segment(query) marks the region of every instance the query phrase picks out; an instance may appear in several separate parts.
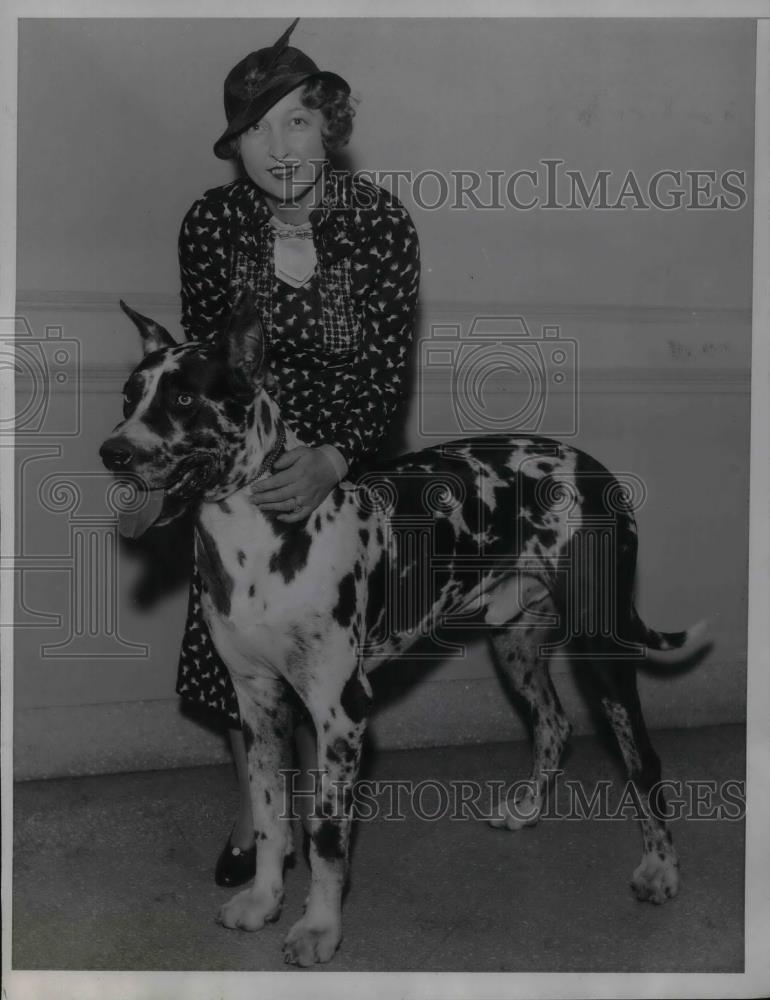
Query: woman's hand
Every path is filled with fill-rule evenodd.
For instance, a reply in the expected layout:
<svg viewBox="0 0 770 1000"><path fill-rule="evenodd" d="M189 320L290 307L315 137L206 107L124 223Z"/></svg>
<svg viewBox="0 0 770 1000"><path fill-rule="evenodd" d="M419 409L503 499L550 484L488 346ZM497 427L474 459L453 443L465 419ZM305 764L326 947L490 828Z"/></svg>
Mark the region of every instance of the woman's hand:
<svg viewBox="0 0 770 1000"><path fill-rule="evenodd" d="M273 464L273 474L252 484L252 492L259 508L266 512L277 512L277 518L286 522L295 522L307 519L338 482L338 476L333 464L321 449L299 446L283 453Z"/></svg>

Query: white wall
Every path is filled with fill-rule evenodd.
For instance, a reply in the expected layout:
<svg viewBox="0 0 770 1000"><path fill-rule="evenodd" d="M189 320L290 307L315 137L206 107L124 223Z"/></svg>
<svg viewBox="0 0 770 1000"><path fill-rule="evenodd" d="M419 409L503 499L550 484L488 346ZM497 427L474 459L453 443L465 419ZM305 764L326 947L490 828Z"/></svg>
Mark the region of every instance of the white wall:
<svg viewBox="0 0 770 1000"><path fill-rule="evenodd" d="M230 180L232 167L215 159L209 148L224 126L220 87L227 70L246 52L278 37L283 21L27 21L20 32L18 309L39 339L51 325L79 347L80 363L61 362L65 383L52 382L47 424L21 437L17 479L20 517L16 657L16 769L23 776L128 768L222 758L222 744L179 713L172 687L186 599L183 586L142 611L129 596L142 562L126 545L117 548L117 630L122 640L148 649L122 647L112 629L97 570L112 537L97 446L119 417L119 385L138 357L136 338L115 305L121 296L178 332L176 235L184 210L205 188ZM611 467L641 476L649 494L640 512L639 604L651 625L676 629L704 616L712 621L715 649L696 670L669 678L645 675L642 683L653 726L740 720L744 711L750 338L751 204L738 211L422 211L401 187L421 236L424 270L419 335L427 338L434 323L469 325L477 314L523 315L535 333L549 323L578 344L579 444ZM540 159L557 157L588 174L611 169L616 187L629 168L646 180L657 170L745 170L750 192L753 154L753 28L736 22L520 21L301 21L293 39L322 65L343 73L361 98L349 160L356 169L537 170ZM485 649L474 645L466 658L441 665L419 689L389 703L374 722L382 745L502 738L524 731L500 705ZM420 365L417 351L401 446L419 447L421 407L448 438L454 431L448 384ZM67 641L77 592L102 623L57 656L52 644ZM90 536L91 562L78 592L75 546ZM567 674L558 683L583 728L588 718ZM552 402L557 421L575 392L573 380ZM501 375L496 386L503 409L517 387ZM55 486L66 478L81 492L76 507ZM29 398L30 379L19 378L19 399Z"/></svg>

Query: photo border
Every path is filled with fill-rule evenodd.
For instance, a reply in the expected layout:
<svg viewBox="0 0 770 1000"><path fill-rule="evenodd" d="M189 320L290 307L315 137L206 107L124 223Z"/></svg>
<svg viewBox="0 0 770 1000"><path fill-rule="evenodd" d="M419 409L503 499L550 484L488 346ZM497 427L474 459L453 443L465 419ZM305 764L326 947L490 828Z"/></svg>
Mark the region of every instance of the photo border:
<svg viewBox="0 0 770 1000"><path fill-rule="evenodd" d="M259 989L272 1000L302 997L400 997L418 1000L525 997L737 997L766 994L770 988L770 837L770 798L767 793L770 756L770 687L766 668L770 637L768 606L770 566L770 275L770 23L767 2L739 0L735 3L677 0L579 2L574 0L487 2L476 4L474 17L522 17L749 18L757 20L752 363L747 768L746 902L746 970L743 974L401 973L345 973L306 971L274 973L25 972L10 969L12 946L11 877L13 814L13 637L11 628L0 628L0 777L2 781L2 996L17 1000L55 996L62 998L184 998L250 997ZM15 312L17 42L20 17L62 17L62 4L44 0L9 0L0 13L2 114L0 122L0 306L6 317ZM188 18L221 17L221 0L68 0L66 17ZM428 0L395 0L387 5L326 0L321 15L341 17L469 17L467 2ZM11 579L14 513L12 448L0 446L0 555L2 584ZM14 414L13 373L0 373L0 419ZM255 16L255 3L236 0L228 5L228 19ZM259 17L288 16L285 4L269 0L258 4ZM13 596L7 584L0 591L2 621L12 621ZM319 17L319 6L303 2L292 5L291 16Z"/></svg>

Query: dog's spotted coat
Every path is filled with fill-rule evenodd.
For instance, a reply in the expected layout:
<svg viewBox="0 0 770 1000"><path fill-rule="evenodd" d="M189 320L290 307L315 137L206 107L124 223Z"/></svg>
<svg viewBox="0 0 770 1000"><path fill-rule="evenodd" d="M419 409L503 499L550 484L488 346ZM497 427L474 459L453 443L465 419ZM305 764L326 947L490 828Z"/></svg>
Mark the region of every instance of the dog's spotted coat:
<svg viewBox="0 0 770 1000"><path fill-rule="evenodd" d="M341 898L346 875L352 796L372 694L366 674L377 664L402 653L446 619L485 627L501 670L530 707L534 736L531 781L519 800L502 804L493 825L512 830L535 822L570 730L548 671L548 647L570 646L595 658L584 662L600 686L602 706L615 732L629 773L644 803L660 775L660 762L650 744L637 695L634 655L689 646L693 633L660 634L643 625L632 606L637 534L631 512L618 495L618 481L596 461L572 447L544 438L498 435L465 439L398 458L357 483L337 486L304 524L288 524L266 517L253 502L251 487L283 446L299 443L283 422L278 406L264 391L263 340L259 325L247 309L236 316L226 341L175 344L162 328L127 309L144 336L146 357L127 381L124 418L101 449L108 468L141 476L148 487L167 490L160 524L196 504L196 557L203 581L202 602L214 643L232 675L244 723L257 845L257 879L223 906L219 919L225 926L256 930L278 917L282 903L284 858L293 850L280 770L290 768L294 708L298 701L311 715L317 734L318 765L330 779L319 786L310 837L311 885L303 917L290 929L284 945L287 961L306 966L330 960L341 940ZM661 902L678 891L678 860L664 822L651 810L642 822L643 856L632 883L638 898ZM595 526L612 529L611 564L589 561ZM611 592L612 630L596 630L595 607Z"/></svg>

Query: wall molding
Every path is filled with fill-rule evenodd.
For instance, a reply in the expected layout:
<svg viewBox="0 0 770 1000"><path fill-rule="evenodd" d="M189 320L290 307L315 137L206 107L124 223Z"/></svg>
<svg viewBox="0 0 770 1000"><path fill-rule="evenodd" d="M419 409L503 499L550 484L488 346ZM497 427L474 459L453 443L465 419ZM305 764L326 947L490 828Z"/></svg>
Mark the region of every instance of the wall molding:
<svg viewBox="0 0 770 1000"><path fill-rule="evenodd" d="M564 321L628 322L629 318L641 323L685 325L737 323L751 324L751 307L717 307L700 305L654 306L640 304L550 303L498 301L442 300L423 297L419 300L422 315L431 313L464 316L509 314L517 316L544 318L553 322ZM178 314L180 307L179 295L146 291L95 291L39 289L19 289L16 298L17 310L58 308L68 311L119 312L119 299L129 302L136 308L155 309L159 312Z"/></svg>
<svg viewBox="0 0 770 1000"><path fill-rule="evenodd" d="M613 341L614 362L579 366L579 385L568 378L562 386L549 385L549 393L627 394L712 393L748 395L751 381L750 361L745 357L747 341L741 341L739 356L731 363L722 331L743 328L749 333L752 313L750 308L627 305L457 302L423 299L420 304L420 324L457 325L466 331L476 316L523 317L536 340L542 325L560 326L568 336L570 330L598 324L617 328L626 339ZM123 322L118 303L121 296L141 312L160 318L178 335L179 296L147 291L123 292L93 292L73 290L28 289L17 292L16 314L56 312L106 315ZM73 392L84 386L86 393L118 393L133 366L129 361L99 360L60 369L66 378L54 387L57 392ZM454 391L449 374L424 365L421 346L414 353L410 395L449 396ZM642 326L660 329L660 339L650 338L654 353L641 344L640 364L629 364L630 344L627 328ZM503 371L489 378L484 392L522 392L522 385L512 384ZM19 390L31 391L35 375L24 370L23 364L16 377ZM593 359L602 356L595 346L607 335L603 332L591 338ZM39 334L39 320L27 317L31 328ZM91 350L92 334L85 336L86 356ZM688 330L686 337L672 331Z"/></svg>
<svg viewBox="0 0 770 1000"><path fill-rule="evenodd" d="M17 780L26 780L231 763L228 745L223 735L182 714L177 698L158 700L16 709L14 725L14 775ZM521 716L509 704L496 677L478 677L470 679L424 681L407 687L375 711L369 730L375 748L386 750L527 740L530 736ZM678 701L643 692L646 719L650 730L745 722L745 684L733 684L727 689L720 684L716 693L690 699L685 718ZM561 701L577 735L594 734L597 730L586 703L569 673L554 677ZM724 664L719 672L724 677L745 676L738 664Z"/></svg>
<svg viewBox="0 0 770 1000"><path fill-rule="evenodd" d="M751 371L733 367L643 367L620 366L597 368L581 368L577 391L572 381L548 388L551 394L562 395L578 393L624 395L630 393L654 394L703 393L723 393L743 395L750 393ZM65 366L57 371L67 377L54 387L56 392L73 393L84 387L87 393L119 394L132 369L132 364L92 363L79 367ZM413 383L409 395L414 398L420 395L446 397L454 395L451 378L415 363ZM486 381L484 392L489 393L504 393L518 390L516 386L507 387L502 375ZM23 370L16 374L17 389L30 392L36 380L31 372Z"/></svg>

